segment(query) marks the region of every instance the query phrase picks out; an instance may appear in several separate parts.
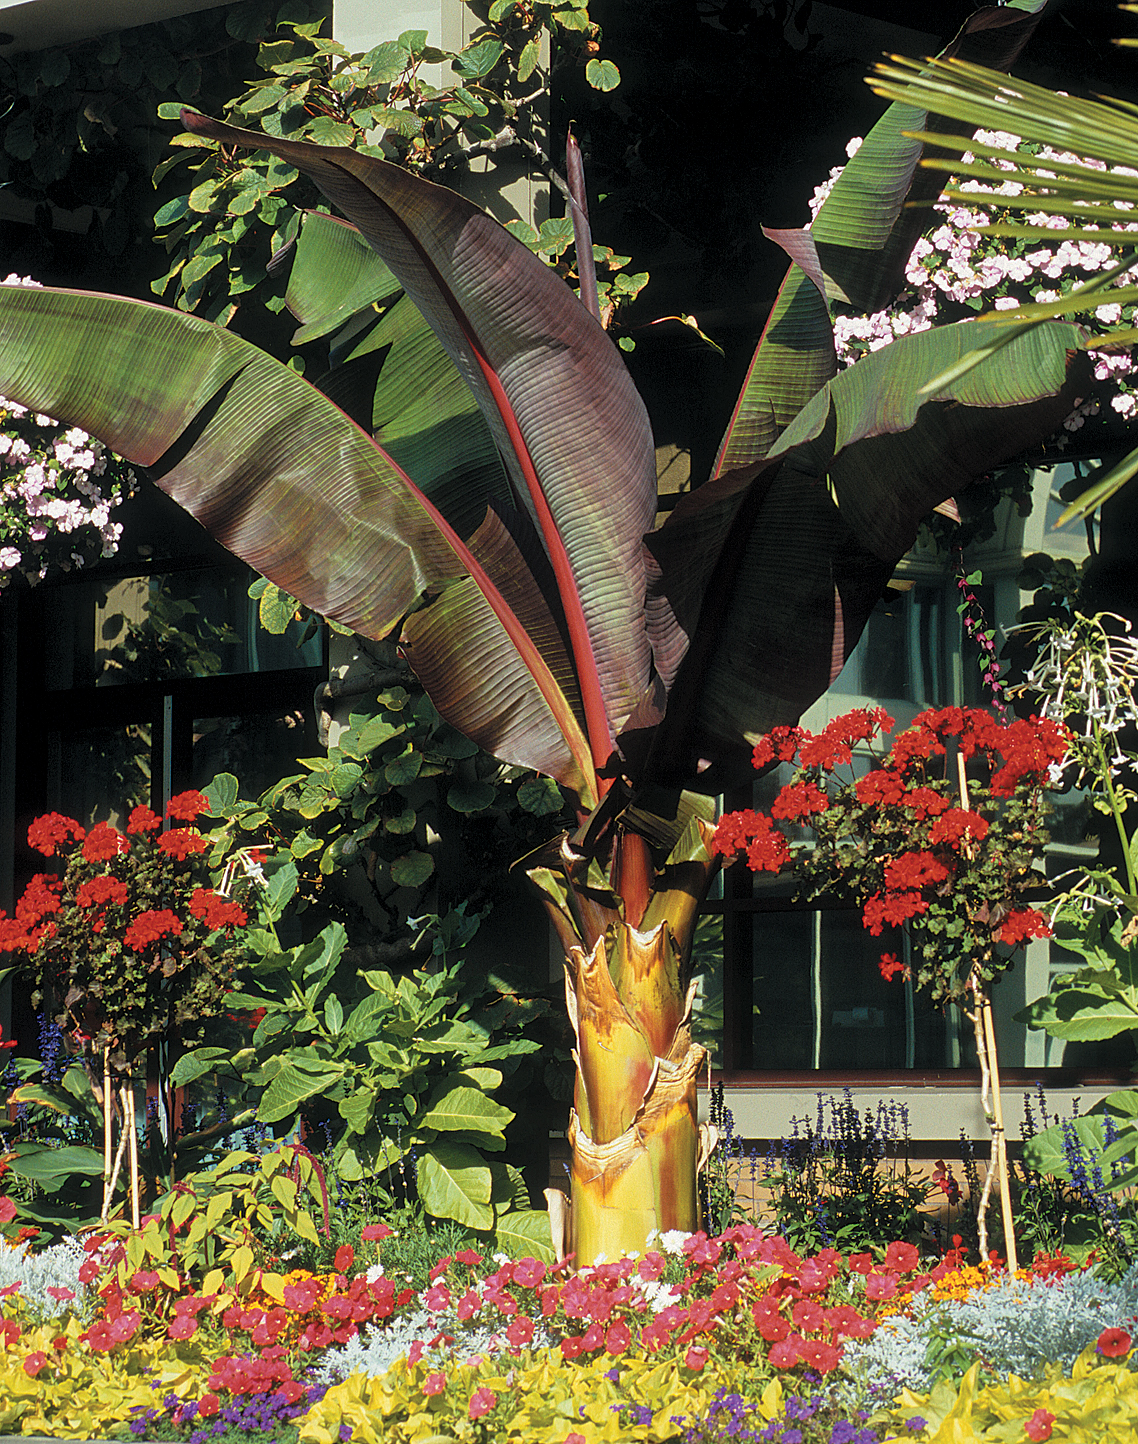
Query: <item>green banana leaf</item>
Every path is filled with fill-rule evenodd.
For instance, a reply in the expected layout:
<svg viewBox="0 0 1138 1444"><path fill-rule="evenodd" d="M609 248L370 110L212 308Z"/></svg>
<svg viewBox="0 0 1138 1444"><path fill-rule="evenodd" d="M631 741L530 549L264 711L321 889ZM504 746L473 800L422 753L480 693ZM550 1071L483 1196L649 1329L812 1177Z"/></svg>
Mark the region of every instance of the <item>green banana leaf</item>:
<svg viewBox="0 0 1138 1444"><path fill-rule="evenodd" d="M573 669L554 627L543 657L485 568L431 502L339 409L295 374L235 335L192 316L124 298L0 285L0 393L83 426L148 473L228 548L305 604L365 636L383 637L426 598L465 576L474 578L480 631L510 638L495 649L507 674L496 681L505 710L491 739L505 759L546 772L586 800L596 798L592 760L572 705L555 679L547 655L565 679ZM537 611L543 602L529 573L511 573L505 582ZM482 744L476 721L451 716L452 723Z"/></svg>
<svg viewBox="0 0 1138 1444"><path fill-rule="evenodd" d="M289 310L303 323L291 340L295 346L330 336L330 370L312 382L377 440L394 462L426 492L462 537L469 537L482 522L488 506L503 509L511 504L510 487L494 439L471 392L430 327L377 254L352 225L333 216L317 212L306 214L296 241L285 299Z"/></svg>
<svg viewBox="0 0 1138 1444"><path fill-rule="evenodd" d="M835 377L804 408L763 463L724 474L683 498L662 528L647 539L658 569L653 585L692 640L672 690L647 773L649 780L716 792L750 777L750 748L772 726L792 723L829 686L848 657L897 562L913 543L921 517L992 467L1057 428L1076 400L1076 373L1068 374L1081 334L1072 326L1053 322L1018 339L1001 366L967 373L936 401L921 400L921 385L967 352L979 322L967 322L901 338Z"/></svg>
<svg viewBox="0 0 1138 1444"><path fill-rule="evenodd" d="M842 171L811 225L803 231L763 231L787 250L792 262L756 350L734 413L723 437L713 476L764 458L778 434L836 370L829 302L844 301L867 313L883 308L903 289L905 265L941 190L940 177L918 167L924 148L921 138L908 133L935 128L938 118L915 102L894 101ZM1039 22L1047 0L1014 0L1010 6L989 6L972 14L943 53L1004 70L1013 63Z"/></svg>
<svg viewBox="0 0 1138 1444"><path fill-rule="evenodd" d="M528 510L552 564L585 709L588 735L598 767L609 759L613 739L649 687L651 657L643 613L645 563L640 539L654 519L656 503L654 451L646 411L615 346L559 278L500 225L463 197L379 160L345 148L312 146L245 131L184 111L185 128L229 145L269 151L306 173L376 248L437 334L477 399L509 470L518 504Z"/></svg>

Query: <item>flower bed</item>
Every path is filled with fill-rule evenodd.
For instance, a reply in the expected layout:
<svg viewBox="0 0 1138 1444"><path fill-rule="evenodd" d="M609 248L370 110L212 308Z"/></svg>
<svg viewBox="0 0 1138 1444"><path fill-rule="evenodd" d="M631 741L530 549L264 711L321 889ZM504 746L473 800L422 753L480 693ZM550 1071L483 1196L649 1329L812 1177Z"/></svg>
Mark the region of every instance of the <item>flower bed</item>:
<svg viewBox="0 0 1138 1444"><path fill-rule="evenodd" d="M582 1444L588 1440L759 1439L790 1444L876 1444L887 1439L1082 1439L1102 1422L1105 1438L1128 1438L1138 1416L1138 1377L1127 1365L1138 1306L1138 1270L1112 1286L1051 1257L1011 1278L994 1262L969 1268L956 1248L927 1269L909 1242L845 1256L830 1248L805 1258L752 1224L737 1224L718 1237L666 1235L643 1258L602 1263L579 1273L532 1258L484 1257L472 1247L440 1258L418 1292L374 1260L390 1230L372 1223L356 1248L341 1245L332 1272L277 1274L241 1259L204 1285L148 1254L141 1234L91 1236L80 1264L74 1246L28 1272L62 1282L26 1291L20 1278L4 1286L0 1327L0 1430L69 1438L241 1439L252 1433L323 1444L421 1444L440 1438Z"/></svg>

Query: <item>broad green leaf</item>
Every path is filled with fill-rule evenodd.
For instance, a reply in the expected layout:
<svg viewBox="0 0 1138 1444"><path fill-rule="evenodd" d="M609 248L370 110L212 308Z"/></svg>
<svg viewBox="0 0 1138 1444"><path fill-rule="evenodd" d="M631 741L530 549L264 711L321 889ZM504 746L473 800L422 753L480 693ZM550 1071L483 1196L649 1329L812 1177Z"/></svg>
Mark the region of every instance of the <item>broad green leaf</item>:
<svg viewBox="0 0 1138 1444"><path fill-rule="evenodd" d="M341 1031L344 1019L343 1009L338 997L330 995L325 1002L324 1013L325 1025L329 1033L336 1037Z"/></svg>
<svg viewBox="0 0 1138 1444"><path fill-rule="evenodd" d="M1050 1035L1070 1041L1089 1041L1105 1039L1125 1032L1138 1030L1138 989L1124 985L1108 972L1101 970L1084 970L1058 980L1049 994L1033 1003L1015 1015L1016 1020L1034 1029L1041 1029Z"/></svg>
<svg viewBox="0 0 1138 1444"><path fill-rule="evenodd" d="M491 1091L500 1086L503 1080L503 1075L500 1070L491 1068L472 1066L463 1069L461 1074L457 1076L461 1079L468 1079L473 1082L476 1087L485 1091Z"/></svg>
<svg viewBox="0 0 1138 1444"><path fill-rule="evenodd" d="M496 1223L495 1230L498 1246L513 1258L532 1257L548 1264L556 1261L556 1255L552 1242L552 1232L549 1214L545 1211L525 1210L500 1214Z"/></svg>
<svg viewBox="0 0 1138 1444"><path fill-rule="evenodd" d="M493 39L485 39L469 47L455 57L451 64L451 68L460 75L468 79L480 79L490 74L500 60L504 50L503 42Z"/></svg>
<svg viewBox="0 0 1138 1444"><path fill-rule="evenodd" d="M204 1047L183 1055L178 1059L170 1073L170 1084L175 1087L183 1087L201 1077L216 1070L221 1060L232 1056L232 1050L214 1047Z"/></svg>
<svg viewBox="0 0 1138 1444"><path fill-rule="evenodd" d="M360 312L382 300L398 295L401 288L389 269L352 226L339 218L313 211L302 218L286 293L286 305L302 324L291 340L293 345L301 345L334 332Z"/></svg>
<svg viewBox="0 0 1138 1444"><path fill-rule="evenodd" d="M511 1110L495 1102L478 1089L460 1085L450 1089L424 1113L417 1116L415 1121L416 1127L453 1131L486 1132L500 1135L515 1115Z"/></svg>
<svg viewBox="0 0 1138 1444"><path fill-rule="evenodd" d="M59 1148L48 1147L33 1143L17 1143L9 1160L11 1171L16 1177L31 1181L46 1192L55 1192L75 1174L95 1176L103 1173L103 1157L101 1151L86 1146L69 1144Z"/></svg>
<svg viewBox="0 0 1138 1444"><path fill-rule="evenodd" d="M1070 1120L1067 1125L1060 1124L1049 1127L1024 1142L1023 1149L1024 1159L1029 1167L1040 1173L1062 1179L1070 1179L1070 1167L1066 1149L1064 1126L1072 1128L1085 1157L1092 1160L1102 1155L1104 1134L1102 1118L1083 1115Z"/></svg>
<svg viewBox="0 0 1138 1444"><path fill-rule="evenodd" d="M478 1230L488 1230L495 1220L490 1204L491 1188L491 1174L477 1150L467 1143L441 1141L432 1145L425 1151L418 1164L418 1188L421 1201L429 1213L438 1218L453 1218L468 1227Z"/></svg>
<svg viewBox="0 0 1138 1444"><path fill-rule="evenodd" d="M344 1070L336 1065L317 1064L302 1068L293 1062L287 1060L263 1093L257 1111L258 1121L265 1123L278 1122L293 1115L301 1103L325 1092L339 1081Z"/></svg>
<svg viewBox="0 0 1138 1444"><path fill-rule="evenodd" d="M611 727L619 727L641 701L648 682L650 657L643 617L644 562L640 539L654 519L656 503L654 453L646 412L615 347L556 276L491 218L463 198L370 156L300 145L244 131L186 112L186 128L230 144L269 149L307 173L377 249L431 325L474 392L550 556L585 702L592 746L607 752Z"/></svg>
<svg viewBox="0 0 1138 1444"><path fill-rule="evenodd" d="M750 747L771 726L793 722L827 688L852 650L893 568L915 540L919 521L936 505L1000 462L1053 431L1069 413L1077 382L1066 374L1080 334L1072 327L1053 322L1017 339L1000 368L980 368L959 379L945 398L922 404L916 394L923 382L969 349L980 322L966 322L899 339L835 377L806 405L762 465L722 475L683 498L663 527L646 540L661 570L660 590L692 642L671 693L665 723L655 742L655 780L710 793L750 778Z"/></svg>
<svg viewBox="0 0 1138 1444"><path fill-rule="evenodd" d="M602 92L608 92L618 87L621 79L618 67L611 60L593 58L586 63L586 80L591 87Z"/></svg>
<svg viewBox="0 0 1138 1444"><path fill-rule="evenodd" d="M429 585L463 574L474 579L486 602L483 623L497 642L512 696L525 713L537 759L507 758L547 770L586 797L593 794L590 750L549 666L487 572L423 494L337 408L300 378L227 330L163 308L111 297L0 286L0 375L6 396L83 426L128 459L149 468L152 479L207 525L212 534L278 585L316 610L365 635L384 636ZM465 715L457 714L453 724L481 740ZM510 577L510 587L537 591L536 582ZM528 750L522 725L511 733L518 750Z"/></svg>
<svg viewBox="0 0 1138 1444"><path fill-rule="evenodd" d="M413 888L421 887L434 872L434 860L428 853L413 851L397 857L391 864L391 876L396 885Z"/></svg>
<svg viewBox="0 0 1138 1444"><path fill-rule="evenodd" d="M529 780L519 787L517 797L519 805L526 811L537 816L555 815L561 811L564 806L564 800L557 786L551 779L538 777Z"/></svg>
<svg viewBox="0 0 1138 1444"><path fill-rule="evenodd" d="M492 784L484 781L459 779L451 785L447 792L447 804L452 810L464 814L471 814L483 811L494 803L497 796L497 788Z"/></svg>
<svg viewBox="0 0 1138 1444"><path fill-rule="evenodd" d="M236 777L229 773L218 773L203 791L209 802L211 814L216 817L224 816L226 809L232 808L238 802L239 792L239 784Z"/></svg>

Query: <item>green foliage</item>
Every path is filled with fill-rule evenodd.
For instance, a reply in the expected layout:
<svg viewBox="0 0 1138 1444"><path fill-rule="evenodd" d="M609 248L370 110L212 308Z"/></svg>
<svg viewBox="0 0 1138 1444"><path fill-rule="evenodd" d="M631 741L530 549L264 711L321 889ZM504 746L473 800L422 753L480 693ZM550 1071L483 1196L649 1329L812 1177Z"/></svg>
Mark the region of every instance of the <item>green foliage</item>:
<svg viewBox="0 0 1138 1444"><path fill-rule="evenodd" d="M516 157L553 171L545 149L543 105L560 72L584 69L589 87L609 92L619 84L619 71L611 61L588 58L597 47L599 32L583 3L562 7L539 4L493 6L470 44L458 53L431 46L426 31L409 31L356 54L322 35L320 22L279 15L275 35L256 52L256 76L221 112L235 124L261 128L266 134L376 154L450 185L479 156ZM291 167L262 153L238 156L200 137L178 132L155 173L156 184L188 161L185 190L160 207L154 220L171 262L153 288L180 306L228 324L238 307L256 301L277 312L285 304L269 259L296 240L303 210L323 206L317 190ZM646 284L647 275L623 272L630 259L596 246L597 259L617 274L603 285L606 320ZM568 276L570 268L558 259L574 238L568 219L544 222L538 250ZM181 104L168 101L158 108L163 120L177 120ZM443 66L443 85L429 83L423 67Z"/></svg>
<svg viewBox="0 0 1138 1444"><path fill-rule="evenodd" d="M1088 1348L1068 1373L1061 1365L1048 1365L1042 1379L1024 1380L1012 1375L1008 1380L980 1384L981 1362L977 1360L960 1379L937 1384L928 1395L905 1389L896 1403L872 1417L870 1421L893 1429L898 1434L914 1440L954 1439L971 1441L1053 1437L1077 1444L1096 1444L1105 1440L1126 1444L1138 1426L1138 1376L1124 1363L1107 1362ZM1046 1433L1024 1434L1024 1426L1042 1409L1051 1423ZM908 1426L910 1419L923 1421L915 1427Z"/></svg>
<svg viewBox="0 0 1138 1444"><path fill-rule="evenodd" d="M102 1111L92 1089L88 1072L79 1061L70 1062L56 1082L47 1076L39 1061L22 1057L13 1062L20 1082L5 1100L20 1110L13 1131L5 1130L8 1170L6 1181L18 1207L20 1224L38 1226L48 1233L85 1227L97 1221L101 1207L103 1159L101 1144Z"/></svg>
<svg viewBox="0 0 1138 1444"><path fill-rule="evenodd" d="M87 243L93 259L117 258L150 233L153 200L147 149L137 138L148 133L159 105L193 104L209 110L222 103L253 59L255 42L269 30L277 14L316 16L321 7L298 0L272 6L265 2L233 5L112 32L82 44L22 53L0 59L0 85L8 100L0 125L0 181L12 195L35 206L39 224L52 204L66 210L93 207Z"/></svg>
<svg viewBox="0 0 1138 1444"><path fill-rule="evenodd" d="M516 1115L491 1097L520 1057L541 1047L521 1031L547 1007L506 992L466 987L461 963L446 964L446 953L472 933L474 924L461 905L449 919L433 919L436 951L431 971L400 977L374 968L350 976L342 961L347 936L341 924L330 924L311 942L281 952L262 934L264 953L247 991L230 995L231 1007L261 1011L250 1048L231 1058L220 1058L216 1049L199 1049L178 1062L181 1078L236 1075L239 1091L255 1104L257 1121L287 1136L300 1121L327 1129L331 1140L329 1157L339 1179L352 1185L369 1180L389 1208L405 1199L417 1170L417 1194L429 1214L487 1233L507 1214L530 1203L516 1169L483 1156L505 1150L505 1129Z"/></svg>
<svg viewBox="0 0 1138 1444"><path fill-rule="evenodd" d="M819 1096L817 1119L792 1120L792 1137L781 1139L776 1162L768 1161L763 1184L770 1194L769 1206L777 1231L802 1255L832 1246L844 1252L877 1250L896 1238L919 1242L926 1224L922 1210L933 1190L929 1182L913 1170L910 1161L907 1122L895 1103L879 1104L877 1111L859 1115L847 1091L843 1099Z"/></svg>

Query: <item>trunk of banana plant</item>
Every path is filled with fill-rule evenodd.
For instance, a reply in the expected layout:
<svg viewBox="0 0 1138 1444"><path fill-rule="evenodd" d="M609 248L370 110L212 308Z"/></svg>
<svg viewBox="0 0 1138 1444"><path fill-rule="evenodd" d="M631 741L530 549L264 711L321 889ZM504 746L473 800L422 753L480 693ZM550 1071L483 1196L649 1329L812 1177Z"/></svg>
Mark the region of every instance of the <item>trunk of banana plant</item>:
<svg viewBox="0 0 1138 1444"><path fill-rule="evenodd" d="M568 1133L572 1154L572 1197L566 1246L578 1265L646 1250L651 1231L698 1229L697 1173L708 1150L709 1131L697 1121L696 1080L707 1056L692 1040L690 1022L695 985L690 976L690 949L696 918L719 860L709 847L713 828L697 818L688 827L661 870L654 872L644 840L632 833L621 836L607 870L565 838L535 866L532 858L524 870L540 890L566 952L566 1002L576 1038L576 1082Z"/></svg>

